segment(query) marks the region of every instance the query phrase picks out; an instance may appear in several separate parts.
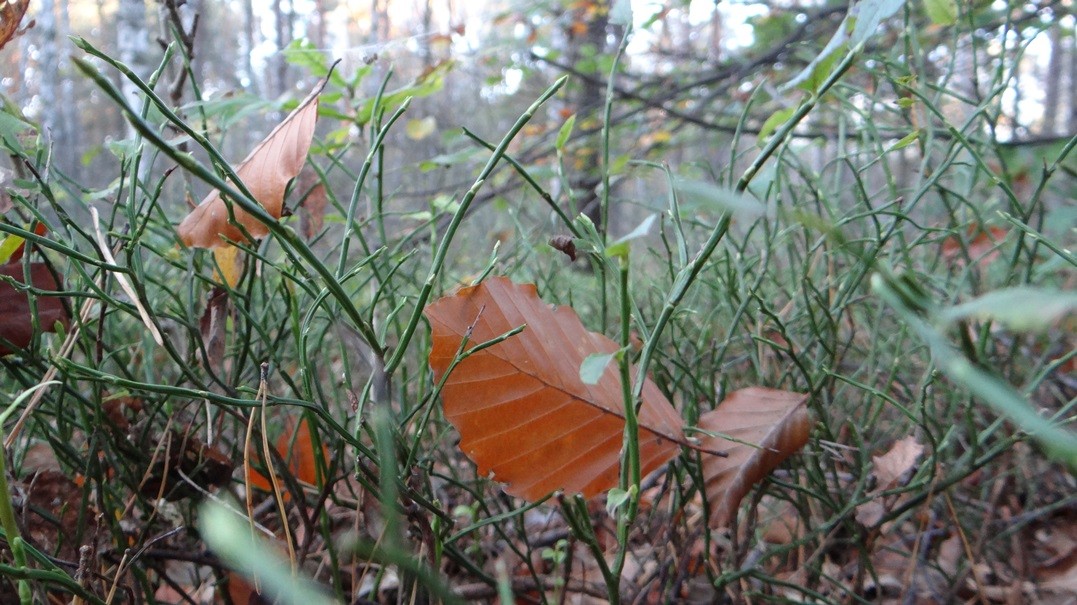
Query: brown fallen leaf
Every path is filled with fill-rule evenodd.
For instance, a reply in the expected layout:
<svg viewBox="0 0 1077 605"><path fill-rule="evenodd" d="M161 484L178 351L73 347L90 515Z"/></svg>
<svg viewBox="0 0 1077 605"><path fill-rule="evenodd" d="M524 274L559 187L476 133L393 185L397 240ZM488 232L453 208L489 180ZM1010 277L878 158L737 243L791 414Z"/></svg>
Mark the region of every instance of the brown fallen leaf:
<svg viewBox="0 0 1077 605"><path fill-rule="evenodd" d="M0 355L5 355L26 347L31 343L33 336L33 325L30 299L27 293L4 281L0 281ZM67 327L69 318L60 297L48 296L35 296L38 327L43 331L55 331L56 321ZM29 264L29 286L45 291L62 291L61 282L45 263L34 262ZM0 275L12 278L20 284L24 284L24 268L22 262L0 265Z"/></svg>
<svg viewBox="0 0 1077 605"><path fill-rule="evenodd" d="M442 391L445 417L461 432L461 448L478 465L480 475L491 471L509 494L535 501L558 489L590 497L618 484L624 423L622 391L615 361L608 365L596 385L585 384L580 377L580 366L589 354L617 352L619 346L607 337L587 331L571 307L552 308L539 298L534 285L518 285L502 277L495 277L432 303L424 310L433 330L433 346L429 360L437 381L444 376L466 336L471 347L526 324L524 331L502 342L466 357L451 373ZM683 420L654 384L647 381L639 414L641 471L646 475L674 457L682 441Z"/></svg>
<svg viewBox="0 0 1077 605"><path fill-rule="evenodd" d="M209 368L220 368L224 362L227 320L231 312L231 306L226 290L218 287L213 289L209 295L206 309L200 319L200 334L205 347L206 359Z"/></svg>
<svg viewBox="0 0 1077 605"><path fill-rule="evenodd" d="M23 535L32 545L49 555L68 560L77 560L80 543L79 541L95 534L91 528L97 524L92 502L83 502L81 486L62 470L45 470L25 477L17 482L18 493L25 494L21 510L16 511L19 521L24 524ZM79 526L80 512L89 525L77 536L76 530Z"/></svg>
<svg viewBox="0 0 1077 605"><path fill-rule="evenodd" d="M704 456L702 463L706 494L710 507L710 527L727 527L733 520L739 503L750 491L753 485L763 479L782 462L805 445L810 437L811 421L806 408L808 395L761 387L749 387L731 393L716 409L701 416L697 428L715 435L700 438L701 445L708 450L725 451L726 457Z"/></svg>
<svg viewBox="0 0 1077 605"><path fill-rule="evenodd" d="M155 498L159 495L170 501L200 497L203 489L222 487L230 482L234 467L234 461L216 446L206 444L192 434L173 430L165 434L157 435L157 439L166 440L168 459L159 459L147 470L139 489L140 493L146 497ZM197 487L191 485L184 479L184 475L194 483Z"/></svg>
<svg viewBox="0 0 1077 605"><path fill-rule="evenodd" d="M873 456L874 473L876 477L876 491L884 491L896 486L903 477L914 468L924 450L924 446L917 441L914 436L907 436L894 444L888 452L880 456Z"/></svg>
<svg viewBox="0 0 1077 605"><path fill-rule="evenodd" d="M234 289L238 284L243 274L243 259L240 248L230 245L216 247L212 249L216 266L214 273L216 282Z"/></svg>
<svg viewBox="0 0 1077 605"><path fill-rule="evenodd" d="M318 96L322 87L320 83L267 137L252 150L235 171L254 197L273 218L281 218L285 193L288 183L299 174L305 163L314 132L318 106ZM219 191L214 190L180 223L178 230L184 244L191 247L216 248L226 245L225 239L239 242L245 240L243 233L229 218L229 210ZM237 205L232 205L235 220L254 238L261 238L269 232L266 226Z"/></svg>
<svg viewBox="0 0 1077 605"><path fill-rule="evenodd" d="M226 589L229 598L234 605L263 605L273 602L265 597L246 579L238 573L229 571L227 574Z"/></svg>
<svg viewBox="0 0 1077 605"><path fill-rule="evenodd" d="M300 230L307 239L311 239L323 229L325 211L328 204L328 197L325 184L320 181L314 170L308 169L301 174L297 182L296 189L301 192L305 192L300 203Z"/></svg>
<svg viewBox="0 0 1077 605"><path fill-rule="evenodd" d="M879 499L882 493L899 485L914 468L924 450L923 446L911 435L896 442L885 454L873 457L873 473L876 479L875 489L867 495L873 499L857 506L855 516L856 520L866 527L875 527L900 499Z"/></svg>
<svg viewBox="0 0 1077 605"><path fill-rule="evenodd" d="M533 501L559 490L589 497L618 485L624 425L623 397L617 363L611 360L593 385L581 380L581 367L590 355L614 354L620 347L607 337L587 331L570 307L553 308L538 298L535 286L514 284L506 278L495 277L434 302L424 310L434 333L430 361L437 382L444 378L466 339L465 351L524 325L526 329L498 343L466 355L448 374L441 393L445 416L461 434L460 448L477 464L480 475L491 472L509 494ZM752 387L735 393L716 410L701 417L701 429L723 435L701 439L708 496L713 505L710 521L726 523L750 487L807 442L810 424L805 407L806 395ZM648 474L670 460L687 441L683 435L683 421L652 381L645 381L638 415L641 473ZM725 437L756 443L761 447L731 441ZM713 456L713 451L726 451L729 457Z"/></svg>

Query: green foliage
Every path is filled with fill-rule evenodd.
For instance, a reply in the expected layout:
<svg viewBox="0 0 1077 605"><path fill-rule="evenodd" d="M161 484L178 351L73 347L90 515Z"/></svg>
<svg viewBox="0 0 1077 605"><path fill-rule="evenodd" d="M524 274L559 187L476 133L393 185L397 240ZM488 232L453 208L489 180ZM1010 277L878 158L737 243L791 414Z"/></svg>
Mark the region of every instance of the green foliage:
<svg viewBox="0 0 1077 605"><path fill-rule="evenodd" d="M927 14L933 23L942 26L947 26L952 25L956 22L957 16L957 5L956 0L923 0L924 8Z"/></svg>

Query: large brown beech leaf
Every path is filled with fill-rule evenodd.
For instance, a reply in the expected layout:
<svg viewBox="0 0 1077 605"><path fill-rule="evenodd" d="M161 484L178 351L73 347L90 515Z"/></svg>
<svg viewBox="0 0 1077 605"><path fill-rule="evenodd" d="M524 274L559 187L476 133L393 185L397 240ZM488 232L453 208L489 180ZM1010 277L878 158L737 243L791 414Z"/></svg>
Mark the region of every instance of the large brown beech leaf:
<svg viewBox="0 0 1077 605"><path fill-rule="evenodd" d="M607 337L587 331L571 307L552 308L539 298L534 285L519 285L498 276L430 304L424 311L434 331L430 363L438 380L445 374L467 336L467 349L526 324L526 329L502 342L469 355L453 369L442 391L445 416L461 434L461 448L478 465L481 475L493 470L494 478L507 484L506 493L534 501L557 489L590 497L617 485L624 426L623 397L616 363L611 363L595 385L584 384L579 375L580 365L590 353L612 353L620 347ZM684 440L682 419L653 383L647 381L639 414L640 469L646 475L672 458Z"/></svg>
<svg viewBox="0 0 1077 605"><path fill-rule="evenodd" d="M251 152L235 171L254 197L272 217L279 218L282 213L284 197L288 183L299 174L304 165L314 133L320 85L260 143ZM234 241L245 241L242 231L229 220L228 208L219 191L214 190L182 221L178 229L181 238L188 247L216 248L227 244L223 238ZM268 228L234 203L232 209L236 221L253 237L259 238L268 234Z"/></svg>
<svg viewBox="0 0 1077 605"><path fill-rule="evenodd" d="M749 492L754 484L762 480L783 461L806 444L810 435L811 421L806 409L807 395L760 387L752 387L733 392L714 410L700 416L697 428L712 434L700 439L701 445L708 450L725 452L726 457L704 456L702 462L705 490L710 508L710 526L723 528L731 523L739 503Z"/></svg>

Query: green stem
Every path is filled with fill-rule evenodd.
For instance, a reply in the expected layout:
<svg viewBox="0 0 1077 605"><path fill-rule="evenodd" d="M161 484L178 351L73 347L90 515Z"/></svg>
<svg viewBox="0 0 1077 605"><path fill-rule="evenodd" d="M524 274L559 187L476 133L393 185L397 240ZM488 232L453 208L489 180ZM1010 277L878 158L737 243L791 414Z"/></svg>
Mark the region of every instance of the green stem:
<svg viewBox="0 0 1077 605"><path fill-rule="evenodd" d="M625 423L623 442L620 489L628 493L627 509L623 513L619 510L613 512L617 522L618 551L611 572L615 582L611 590L619 590L620 579L624 566L629 545L628 540L630 530L638 509L641 475L639 448L639 427L635 402L632 392L631 364L627 352L630 348L631 301L629 291L629 262L628 255L620 256L619 277L621 308L621 352L619 364L623 398Z"/></svg>
<svg viewBox="0 0 1077 605"><path fill-rule="evenodd" d="M5 537L11 550L16 568L23 570L28 569L24 542L19 531L13 504L13 496L7 480L8 472L6 461L6 452L0 452L0 524L3 528ZM47 381L26 390L13 400L0 415L0 443L4 442L5 436L2 428L8 417L12 415L22 402L31 396L35 391L59 383L55 381ZM33 602L30 585L26 578L19 578L17 588L20 604L29 605Z"/></svg>
<svg viewBox="0 0 1077 605"><path fill-rule="evenodd" d="M733 217L727 212L719 220L699 252L678 274L668 295L650 336L642 349L633 391L634 401L640 399L650 363L657 348L660 336L677 307L727 232ZM825 93L852 67L861 50L859 46L846 55L820 87L817 93L806 99L787 122L779 128L740 178L735 188L738 193L744 192L758 172L782 145L803 118L811 112Z"/></svg>
<svg viewBox="0 0 1077 605"><path fill-rule="evenodd" d="M407 97L390 118L384 127L378 129L377 133L358 175L349 203L340 250L341 250L336 274L338 279L343 276L349 247L351 234L355 226L355 216L358 205L359 197L375 158L382 147L384 140L390 129L401 116L405 113L411 102L411 98ZM376 114L379 110L382 95L391 73L384 80L374 101L373 110ZM381 241L377 245L384 245L385 241L383 227L379 227ZM382 216L379 199L378 217L379 223L383 223L380 217Z"/></svg>

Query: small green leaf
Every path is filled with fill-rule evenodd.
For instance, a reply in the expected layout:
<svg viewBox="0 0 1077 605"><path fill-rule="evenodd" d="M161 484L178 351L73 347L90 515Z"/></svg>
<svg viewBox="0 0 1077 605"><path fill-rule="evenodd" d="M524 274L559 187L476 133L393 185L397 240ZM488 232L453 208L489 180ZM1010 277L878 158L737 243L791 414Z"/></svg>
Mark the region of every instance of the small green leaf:
<svg viewBox="0 0 1077 605"><path fill-rule="evenodd" d="M825 47L820 52L808 65L791 80L778 89L782 92L796 88L800 88L814 94L830 74L836 63L848 47L848 36L847 32L849 17L846 17Z"/></svg>
<svg viewBox="0 0 1077 605"><path fill-rule="evenodd" d="M863 0L858 6L856 22L851 35L851 45L856 46L867 41L874 33L882 21L896 14L905 4L905 0Z"/></svg>
<svg viewBox="0 0 1077 605"><path fill-rule="evenodd" d="M676 178L672 184L678 195L682 215L687 213L698 214L700 210L716 211L721 213L728 212L747 218L753 218L763 215L766 208L750 194L737 192L729 188L690 179Z"/></svg>
<svg viewBox="0 0 1077 605"><path fill-rule="evenodd" d="M460 203L455 196L448 194L439 194L431 200L430 204L432 208L440 212L455 213L459 207Z"/></svg>
<svg viewBox="0 0 1077 605"><path fill-rule="evenodd" d="M602 354L595 353L587 356L581 364L579 372L580 378L583 383L589 385L594 385L598 383L601 377L610 363L619 353L615 352L614 353Z"/></svg>
<svg viewBox="0 0 1077 605"><path fill-rule="evenodd" d="M636 486L632 485L628 490L621 489L616 487L609 490L606 501L606 509L611 518L616 518L618 510L625 506L636 493Z"/></svg>
<svg viewBox="0 0 1077 605"><path fill-rule="evenodd" d="M441 154L420 162L420 171L427 172L439 168L447 168L458 164L462 164L470 161L477 157L483 150L477 147L470 147L451 153Z"/></svg>
<svg viewBox="0 0 1077 605"><path fill-rule="evenodd" d="M615 241L606 248L605 253L607 257L627 257L629 250L629 242L644 236L648 234L657 217L654 213L646 218L631 232Z"/></svg>
<svg viewBox="0 0 1077 605"><path fill-rule="evenodd" d="M631 156L625 154L615 157L611 162L609 168L609 173L612 175L617 175L623 173L625 168L631 160Z"/></svg>
<svg viewBox="0 0 1077 605"><path fill-rule="evenodd" d="M942 26L948 26L956 23L958 8L955 0L924 0L924 5L926 13L933 23Z"/></svg>
<svg viewBox="0 0 1077 605"><path fill-rule="evenodd" d="M779 127L787 122L796 112L796 107L788 107L788 108L780 110L772 114L763 124L759 131L758 138L761 142L765 139Z"/></svg>
<svg viewBox="0 0 1077 605"><path fill-rule="evenodd" d="M453 66L453 62L443 62L422 75L410 84L394 91L385 93L381 98L377 106L379 110L383 110L390 113L403 103L408 98L420 98L429 96L441 90L444 84L445 77ZM366 124L371 120L375 107L376 98L368 98L357 107L354 119L355 123L361 126Z"/></svg>
<svg viewBox="0 0 1077 605"><path fill-rule="evenodd" d="M32 128L30 124L11 114L0 109L0 141L13 151L19 152L23 149L18 140L18 136L27 130Z"/></svg>
<svg viewBox="0 0 1077 605"><path fill-rule="evenodd" d="M886 152L889 152L902 149L908 146L917 140L921 131L917 129L904 137L889 147Z"/></svg>
<svg viewBox="0 0 1077 605"><path fill-rule="evenodd" d="M996 321L1016 331L1036 331L1045 329L1051 324L1077 308L1077 292L1064 292L1028 287L1016 287L992 292L942 311L939 315L940 320L947 323L970 317Z"/></svg>
<svg viewBox="0 0 1077 605"><path fill-rule="evenodd" d="M135 157L141 152L142 145L134 139L124 139L106 142L105 146L113 155L122 161Z"/></svg>
<svg viewBox="0 0 1077 605"><path fill-rule="evenodd" d="M576 114L572 114L561 127L555 144L556 150L560 153L570 137L573 130L576 119Z"/></svg>

